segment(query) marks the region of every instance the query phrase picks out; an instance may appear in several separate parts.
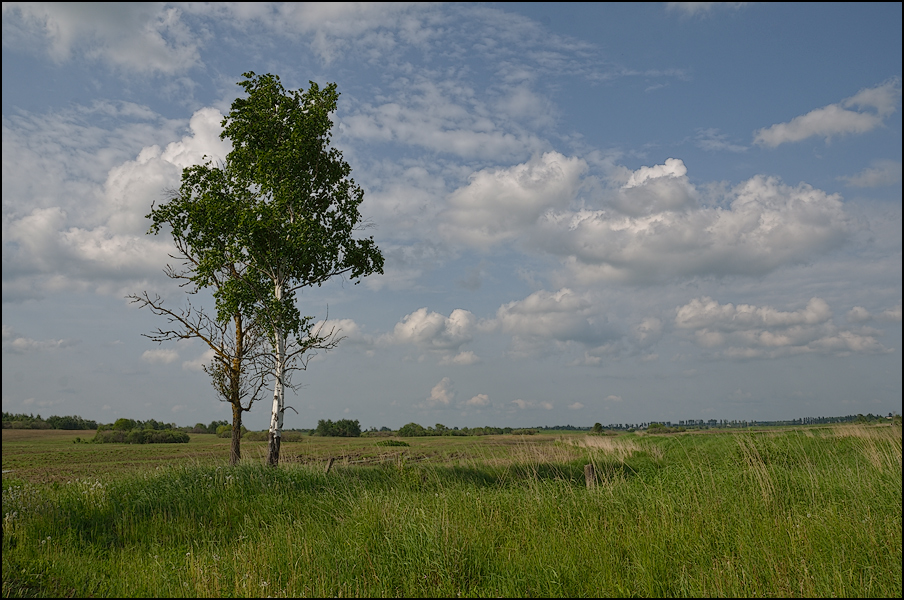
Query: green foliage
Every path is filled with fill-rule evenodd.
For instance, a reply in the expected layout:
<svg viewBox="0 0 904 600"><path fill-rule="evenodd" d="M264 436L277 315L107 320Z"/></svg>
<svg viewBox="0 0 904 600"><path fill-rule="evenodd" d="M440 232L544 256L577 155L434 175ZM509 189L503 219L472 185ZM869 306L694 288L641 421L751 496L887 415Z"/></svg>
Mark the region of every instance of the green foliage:
<svg viewBox="0 0 904 600"><path fill-rule="evenodd" d="M682 426L676 427L670 427L663 424L656 422L654 422L649 424L647 431L652 434L658 434L677 433L686 431L686 428Z"/></svg>
<svg viewBox="0 0 904 600"><path fill-rule="evenodd" d="M231 438L232 434L233 426L229 424L222 424L217 426L215 432L218 437L223 438ZM248 431L243 424L240 429L243 440Z"/></svg>
<svg viewBox="0 0 904 600"><path fill-rule="evenodd" d="M416 437L423 436L427 435L427 431L420 425L416 423L412 422L405 425L398 430L398 435L402 437Z"/></svg>
<svg viewBox="0 0 904 600"><path fill-rule="evenodd" d="M314 432L314 435L330 437L359 437L361 433L360 425L358 420L341 419L335 422L328 420L319 420L317 427Z"/></svg>
<svg viewBox="0 0 904 600"><path fill-rule="evenodd" d="M410 445L409 443L401 440L388 439L376 442L375 446L388 447L409 447Z"/></svg>
<svg viewBox="0 0 904 600"><path fill-rule="evenodd" d="M59 416L53 415L43 420L40 415L27 414L17 414L2 412L2 428L7 429L46 429L69 430L87 430L96 429L98 425L95 421L84 419L79 416Z"/></svg>
<svg viewBox="0 0 904 600"><path fill-rule="evenodd" d="M184 432L170 429L146 429L136 428L131 430L119 429L98 430L93 439L93 443L114 443L137 444L176 443L188 443L190 439L188 434Z"/></svg>
<svg viewBox="0 0 904 600"><path fill-rule="evenodd" d="M383 259L372 238L358 239L353 236L361 221L359 209L364 192L350 177L351 169L338 150L330 147L332 122L328 116L335 111L339 93L333 83L322 90L312 81L308 90L284 90L277 76L248 73L240 84L249 96L236 99L223 122L222 138L230 140L234 148L223 163L194 166L184 169L178 197L154 210L149 216L156 234L164 224L198 256L198 265L190 280L199 287L214 287L219 321L227 321L236 313L265 315L267 323L278 324L284 332L302 336L309 333L312 317L302 317L295 304L296 288L321 284L336 274L347 274L351 279L382 272ZM216 279L226 263L234 265L242 276L222 282Z"/></svg>
<svg viewBox="0 0 904 600"><path fill-rule="evenodd" d="M313 317L302 315L295 302L298 289L321 285L336 275L345 275L352 280L383 271L384 260L372 237L356 238L362 219L359 208L365 194L350 176L351 169L337 149L331 147L331 113L335 113L339 94L334 83L322 89L312 81L308 90L286 90L276 75L247 72L239 84L248 96L236 99L224 120L221 138L230 140L232 149L225 161L184 168L178 196L150 213L154 234L167 224L179 246L186 248L194 261L187 279L198 288L213 288L219 324L241 315L250 319L269 337L276 399L271 428L281 429L284 414L283 397L293 366L312 350L333 348L339 341L328 332L313 331ZM271 445L270 464L278 463L278 445Z"/></svg>

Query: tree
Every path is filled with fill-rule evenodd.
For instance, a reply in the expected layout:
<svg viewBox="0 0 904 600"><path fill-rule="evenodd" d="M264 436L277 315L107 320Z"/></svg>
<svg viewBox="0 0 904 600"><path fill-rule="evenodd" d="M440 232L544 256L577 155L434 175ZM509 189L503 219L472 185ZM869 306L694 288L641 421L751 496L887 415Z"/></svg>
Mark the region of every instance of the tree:
<svg viewBox="0 0 904 600"><path fill-rule="evenodd" d="M240 445L242 426L242 412L248 411L265 386L269 371L266 353L266 341L262 328L238 307L233 307L220 318L213 318L202 309L196 308L189 302L187 308L174 310L164 306L164 301L158 296L151 296L146 291L139 295L128 295L132 302L166 318L172 328L159 328L153 333L144 335L157 342L182 339L201 339L213 352L211 363L202 367L209 376L220 400L231 404L233 421L230 463L234 465L240 460ZM168 264L164 271L169 278L180 281L180 287L189 287L189 294L195 294L203 287L211 286L219 290L241 275L241 266L221 260L211 254L194 236L194 232L210 227L209 214L204 211L184 210L177 192L172 192L171 202L152 210L148 217L154 222L148 233L158 234L164 225L169 225L178 254L169 256L182 262L180 269ZM214 422L212 431L201 424L201 428L214 433L219 422Z"/></svg>
<svg viewBox="0 0 904 600"><path fill-rule="evenodd" d="M179 196L166 206L175 215L189 215L180 231L201 258L192 281L203 288L214 284L213 275L223 265L233 265L233 275L213 287L219 323L241 313L266 332L274 391L268 439L268 464L278 465L285 406L285 387L294 388L290 379L292 371L305 369L315 350L329 350L338 344L337 332L314 327L314 317L303 316L296 306L296 293L302 288L321 285L335 276L346 276L353 280L382 271L383 257L372 238L358 239L354 233L363 227L359 209L364 193L350 176L351 169L338 150L330 146L332 122L329 115L336 110L338 95L335 83L321 89L312 81L308 90L285 90L276 75L248 72L239 84L248 96L236 99L223 122L222 138L231 140L233 149L223 163L198 165L184 169Z"/></svg>

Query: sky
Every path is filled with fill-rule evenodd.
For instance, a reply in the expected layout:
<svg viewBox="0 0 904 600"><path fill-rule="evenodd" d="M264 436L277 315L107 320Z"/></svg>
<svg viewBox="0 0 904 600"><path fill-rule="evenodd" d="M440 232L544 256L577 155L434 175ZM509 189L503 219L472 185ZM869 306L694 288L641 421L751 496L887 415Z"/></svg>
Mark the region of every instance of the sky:
<svg viewBox="0 0 904 600"><path fill-rule="evenodd" d="M342 278L300 294L300 311L342 330L339 348L313 356L287 399L286 428L312 428L321 419L358 419L363 428L441 423L449 427L578 425L702 419L771 420L902 411L902 11L900 3L574 3L399 4L7 3L3 5L2 100L2 405L5 412L80 416L106 423L121 417L188 424L232 419L201 368L211 357L200 340L158 344L143 335L167 323L125 299L145 291L184 307L187 295L163 275L173 239L147 234L150 207L179 183L181 169L230 152L218 132L245 72L276 74L288 90L335 82L340 93L332 137L366 195L360 210L385 258L385 272L355 284ZM250 429L266 429L271 401L266 395L243 418Z"/></svg>

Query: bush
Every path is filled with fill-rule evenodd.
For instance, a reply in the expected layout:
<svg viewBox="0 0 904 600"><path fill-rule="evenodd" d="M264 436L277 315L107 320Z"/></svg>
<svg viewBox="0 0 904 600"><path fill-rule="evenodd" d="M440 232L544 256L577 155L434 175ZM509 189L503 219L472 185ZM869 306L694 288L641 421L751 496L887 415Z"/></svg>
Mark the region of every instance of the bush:
<svg viewBox="0 0 904 600"><path fill-rule="evenodd" d="M135 429L128 431L120 429L106 429L98 431L93 439L93 443L121 443L138 444L161 443L188 443L190 439L188 433L170 429L163 430L145 429Z"/></svg>
<svg viewBox="0 0 904 600"><path fill-rule="evenodd" d="M385 446L398 447L408 447L411 445L405 441L399 440L390 439L386 440L383 440L376 442L375 446L382 446L387 447Z"/></svg>

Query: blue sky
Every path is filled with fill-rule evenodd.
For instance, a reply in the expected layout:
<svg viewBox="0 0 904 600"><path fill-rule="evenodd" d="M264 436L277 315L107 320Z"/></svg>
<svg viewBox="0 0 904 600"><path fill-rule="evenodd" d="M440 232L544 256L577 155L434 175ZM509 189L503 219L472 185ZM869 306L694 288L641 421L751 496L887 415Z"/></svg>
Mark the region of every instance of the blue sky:
<svg viewBox="0 0 904 600"><path fill-rule="evenodd" d="M901 411L901 204L901 4L625 3L621 4L337 4L3 3L3 410L113 420L122 416L190 424L230 418L229 406L218 402L201 365L209 358L199 341L159 346L141 335L163 324L123 298L147 290L178 304L185 298L162 274L172 240L146 235L149 206L177 184L182 168L230 150L217 136L243 72L275 73L289 89L336 81L341 94L333 136L366 194L362 210L386 259L386 272L356 286L340 280L301 294L302 311L340 327L345 338L337 350L313 357L289 403L285 427L313 427L319 419L357 418L364 427L443 423L448 426L625 423L695 419L772 419ZM244 419L250 428L266 428L270 402L265 397Z"/></svg>

